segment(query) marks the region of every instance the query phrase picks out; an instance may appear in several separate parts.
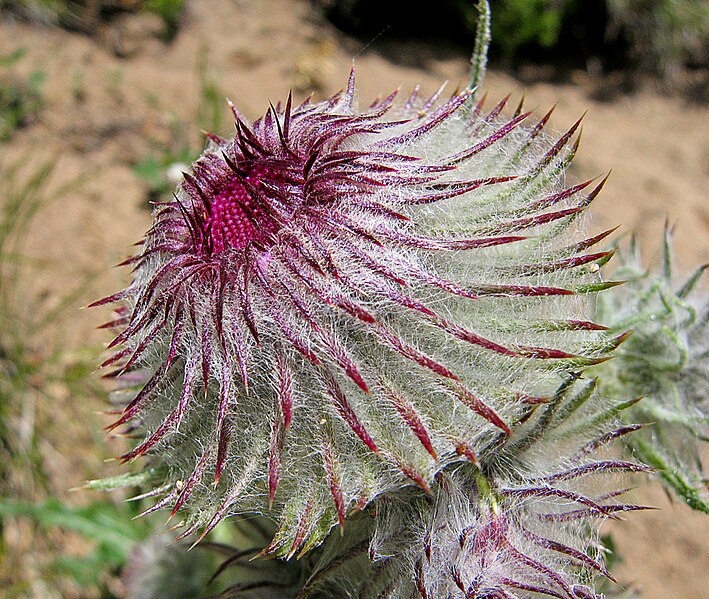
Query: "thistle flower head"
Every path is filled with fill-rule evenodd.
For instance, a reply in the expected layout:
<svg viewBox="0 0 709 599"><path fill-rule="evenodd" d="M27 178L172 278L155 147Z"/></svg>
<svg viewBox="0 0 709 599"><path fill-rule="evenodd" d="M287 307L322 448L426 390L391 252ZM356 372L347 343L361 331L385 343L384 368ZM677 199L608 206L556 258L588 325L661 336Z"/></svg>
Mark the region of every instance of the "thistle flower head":
<svg viewBox="0 0 709 599"><path fill-rule="evenodd" d="M322 102L271 106L265 116L251 124L233 107L237 135L231 141L210 135L210 146L185 176L172 201L157 207L141 252L131 260L136 277L128 289L96 303L121 302L121 311L111 325L121 329L103 366L113 365L125 394L125 406L114 426L131 426L143 440L123 458L150 457L159 507L185 508L185 532L208 531L227 515L249 512L273 515L281 525L268 551L289 557L319 544L333 526L384 492L413 483L428 492L435 474L451 461L475 461L498 447L533 406L547 402L568 373L601 361L624 337L586 320L587 295L613 285L601 280L598 268L611 254L591 249L609 233L581 237L578 220L603 185L565 185L564 172L575 152L577 123L557 140L543 133L549 114L534 122L520 109L504 118L505 99L486 114L467 91L441 101L442 90L426 101L415 92L398 105L393 94L358 110L352 73L346 91Z"/></svg>
<svg viewBox="0 0 709 599"><path fill-rule="evenodd" d="M621 265L616 274L628 283L599 299L596 308L598 316L617 330L632 329L633 335L619 351L616 359L598 368L604 394L610 397L644 397L625 416L630 421L650 424L643 431L628 438L628 446L638 458L657 468L661 481L694 509L709 513L709 497L702 457L703 445L709 437L709 303L701 291L700 283L707 266L703 265L685 280L679 283L673 269L671 230L666 227L661 267L648 268L644 267L635 243L620 254Z"/></svg>

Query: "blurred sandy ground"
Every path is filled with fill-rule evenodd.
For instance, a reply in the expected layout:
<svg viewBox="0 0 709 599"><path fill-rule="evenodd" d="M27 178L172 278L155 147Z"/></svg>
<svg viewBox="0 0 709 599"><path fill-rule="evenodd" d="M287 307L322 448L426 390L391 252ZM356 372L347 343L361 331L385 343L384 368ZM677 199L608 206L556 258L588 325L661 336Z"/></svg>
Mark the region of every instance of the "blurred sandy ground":
<svg viewBox="0 0 709 599"><path fill-rule="evenodd" d="M150 139L168 143L174 121L194 122L200 99L197 63L204 51L221 90L249 117L256 117L294 88L297 100L313 88L317 99L344 87L354 57L362 103L400 86L405 92L420 83L425 92L433 93L443 80L450 80L452 89L467 84L467 56L455 50L376 41L364 48L362 42L343 36L318 18L305 0L204 0L190 3L185 25L172 45L166 46L155 37L160 25L147 15L123 17L97 34L98 42L64 31L19 23L0 22L0 55L22 46L29 52L18 68L45 71L47 106L39 123L15 136L6 159L27 156L30 162L56 156L59 181L86 174L88 180L77 193L42 210L31 232L30 244L46 266L32 282L32 293L46 303L62 296L84 276L92 279L76 305L117 290L127 273L108 269L128 252L128 245L139 239L149 224L144 187L129 166L156 148ZM594 208L590 227L596 232L621 224L620 232L636 231L648 256L655 254L666 217L675 225L675 241L679 262L687 268L709 260L709 109L676 97L667 98L649 90L599 103L590 96L605 84L578 71L564 84L534 83L524 84L507 75L491 71L485 83L491 103L511 92L513 106L524 93L526 105L539 115L558 102L551 124L558 132L566 129L586 110L581 148L571 172L578 180L614 172ZM682 506L672 506L658 489L652 489L641 499L661 508L657 513L632 515L627 523L613 524L612 529L625 561L617 575L623 583L638 583L646 599L703 598L709 588L709 518L701 518ZM63 332L67 347L104 344L107 337L93 329L101 316L94 312L69 310ZM68 487L82 482L70 473L64 475Z"/></svg>

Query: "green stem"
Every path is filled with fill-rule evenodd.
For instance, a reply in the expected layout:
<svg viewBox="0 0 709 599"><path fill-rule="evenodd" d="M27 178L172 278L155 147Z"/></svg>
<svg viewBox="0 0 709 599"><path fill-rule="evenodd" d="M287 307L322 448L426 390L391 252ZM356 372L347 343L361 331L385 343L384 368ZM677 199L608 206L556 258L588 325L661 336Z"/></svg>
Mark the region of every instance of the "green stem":
<svg viewBox="0 0 709 599"><path fill-rule="evenodd" d="M488 50L491 39L490 25L491 19L491 13L489 4L487 0L481 0L478 5L479 16L477 22L475 43L473 52L470 61L471 65L470 78L470 88L473 92L470 101L474 101L477 97L485 76L487 64Z"/></svg>

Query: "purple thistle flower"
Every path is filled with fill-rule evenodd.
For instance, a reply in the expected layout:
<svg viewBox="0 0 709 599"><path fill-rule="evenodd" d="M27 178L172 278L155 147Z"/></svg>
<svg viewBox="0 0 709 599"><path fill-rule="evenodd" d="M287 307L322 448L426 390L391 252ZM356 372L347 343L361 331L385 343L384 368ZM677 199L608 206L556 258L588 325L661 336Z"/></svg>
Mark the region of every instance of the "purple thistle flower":
<svg viewBox="0 0 709 599"><path fill-rule="evenodd" d="M186 507L185 536L202 528L203 536L226 516L238 513L272 514L281 525L268 551L289 557L317 545L336 524L384 492L413 483L428 491L436 473L452 461L473 460L501 444L533 405L546 403L569 372L600 362L622 339L586 319L586 295L616 284L601 280L598 267L611 256L591 249L611 232L581 238L577 222L605 182L566 186L563 175L576 150L578 122L557 140L543 133L550 112L532 125L520 106L511 118L502 116L506 98L486 114L468 91L441 102L442 89L426 101L417 92L395 108L396 92L357 111L353 71L346 91L324 102L277 105L251 125L232 105L237 133L231 141L210 134L210 146L191 168L171 201L157 207L140 253L128 261L136 276L130 287L93 305L119 302L123 308L109 325L120 328L103 367L113 366L127 396L120 418L110 427L131 426L144 438L123 460L147 455L155 470L156 495L164 494L152 509ZM136 388L135 373L146 374Z"/></svg>

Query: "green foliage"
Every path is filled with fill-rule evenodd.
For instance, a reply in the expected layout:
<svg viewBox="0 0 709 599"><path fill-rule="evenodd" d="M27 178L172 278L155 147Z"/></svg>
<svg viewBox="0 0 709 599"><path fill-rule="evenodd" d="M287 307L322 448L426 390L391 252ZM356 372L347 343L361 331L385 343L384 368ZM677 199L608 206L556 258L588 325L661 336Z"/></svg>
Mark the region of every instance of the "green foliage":
<svg viewBox="0 0 709 599"><path fill-rule="evenodd" d="M23 256L20 252L23 239L29 224L45 201L44 188L51 172L51 165L46 164L39 168L29 180L21 183L17 181L20 162L3 170L0 180L0 290L0 465L0 480L4 487L16 487L11 478L11 467L22 466L33 474L32 481L23 481L17 485L34 487L37 483L44 485L43 471L40 466L33 434L21 433L16 424L29 388L29 382L35 380L42 363L25 343L26 329L17 313L18 308L16 293Z"/></svg>
<svg viewBox="0 0 709 599"><path fill-rule="evenodd" d="M27 167L28 157L21 157L13 163L0 165L0 499L0 584L8 597L24 596L27 557L5 533L11 529L32 537L35 552L56 551L57 540L47 534L47 527L56 524L82 533L88 539L107 536L88 557L80 559L64 556L48 565L41 564L41 576L61 589L69 578L83 587L116 566L117 523L128 519L125 510L111 519L100 515L110 509L101 504L88 508L73 508L45 498L52 492L52 473L46 463L42 447L55 446L58 436L64 441L75 429L71 427L75 414L62 412L62 403L70 397L74 409L90 395L92 402L103 393L89 378L96 352L68 351L55 339L57 319L86 287L87 281L81 281L51 306L44 305L33 293L31 278L39 258L27 255L25 244L31 227L41 209L76 189L82 180L76 178L61 186L52 184L53 160Z"/></svg>
<svg viewBox="0 0 709 599"><path fill-rule="evenodd" d="M155 152L147 155L133 166L133 173L147 184L148 192L148 198L151 202L155 202L166 199L175 185L175 181L168 177L169 170L173 166L183 170L194 160L199 151L195 152L187 145L180 145L176 149L169 146L159 146Z"/></svg>
<svg viewBox="0 0 709 599"><path fill-rule="evenodd" d="M42 88L46 75L43 71L34 71L26 77L18 76L8 69L24 56L25 50L20 48L6 56L0 56L0 118L0 142L9 141L16 130L24 126L39 114L44 105L42 93Z"/></svg>
<svg viewBox="0 0 709 599"><path fill-rule="evenodd" d="M150 532L150 523L143 519L132 519L136 514L129 504L98 501L85 506L75 507L64 504L53 498L39 503L30 503L9 499L0 499L0 519L24 517L31 519L42 528L54 527L77 533L92 545L91 551L83 557L62 556L57 558L51 566L57 573L68 575L84 588L91 587L100 587L102 575L108 570L114 570L123 565L136 542L147 537Z"/></svg>
<svg viewBox="0 0 709 599"><path fill-rule="evenodd" d="M47 382L62 374L53 351L41 351L30 345L28 338L39 333L66 304L67 298L50 311L27 311L29 299L21 293L24 271L31 263L23 253L23 246L28 229L37 212L53 198L60 197L75 188L76 180L60 188L51 195L46 190L53 168L50 162L39 165L29 177L23 177L20 172L24 161L20 160L2 170L0 178L0 295L0 385L0 451L3 459L0 479L7 479L7 470L16 459L26 463L30 470L41 476L42 469L37 466L34 435L22 435L10 423L20 412L28 394L34 392L33 381ZM70 375L72 383L76 381L76 371L72 369Z"/></svg>
<svg viewBox="0 0 709 599"><path fill-rule="evenodd" d="M610 29L624 32L629 39L634 59L642 69L655 73L670 81L687 62L706 63L709 58L709 4L702 0L606 0L611 20Z"/></svg>
<svg viewBox="0 0 709 599"><path fill-rule="evenodd" d="M196 69L200 87L200 101L197 108L196 123L200 130L218 134L222 133L225 127L224 110L224 94L219 86L215 75L210 68L207 48L202 48L197 57Z"/></svg>
<svg viewBox="0 0 709 599"><path fill-rule="evenodd" d="M582 18L597 12L600 26L605 18L604 30L593 33L598 39L583 39L582 44L597 55L609 52L599 45L617 37L628 46L626 61L646 72L652 73L666 80L672 80L680 70L690 63L706 65L709 58L709 4L700 0L605 0L597 2L590 8L583 2L576 0L499 0L491 2L493 15L492 26L493 38L502 51L503 58L509 61L517 57L523 49L529 47L554 48L563 56L573 49L564 52L560 46L562 30L571 28ZM591 35L589 31L578 35Z"/></svg>
<svg viewBox="0 0 709 599"><path fill-rule="evenodd" d="M149 12L156 14L162 19L164 27L163 34L164 41L170 41L174 39L177 34L187 0L146 0L144 8Z"/></svg>
<svg viewBox="0 0 709 599"><path fill-rule="evenodd" d="M521 59L543 60L556 65L584 68L591 57L610 68L639 69L669 81L682 69L689 65L705 67L709 64L709 4L704 0L490 0L491 12L492 47L508 67ZM434 12L426 0L389 0L384 3L373 0L316 0L330 18L344 30L362 35L367 41L381 32L382 24L392 23L392 33L410 38L436 35L466 43L473 38L477 27L478 13L476 0L440 0Z"/></svg>
<svg viewBox="0 0 709 599"><path fill-rule="evenodd" d="M142 10L155 14L162 20L163 26L162 36L164 41L172 41L177 35L187 0L10 0L0 0L0 10L7 10L33 21L57 25L91 34L95 32L98 21L108 21L111 16L121 12L136 12Z"/></svg>
<svg viewBox="0 0 709 599"><path fill-rule="evenodd" d="M546 48L554 46L558 41L564 18L572 10L575 0L498 0L492 2L492 37L501 48L505 60L512 60L523 47L533 44Z"/></svg>
<svg viewBox="0 0 709 599"><path fill-rule="evenodd" d="M0 523L11 518L26 518L47 532L58 531L64 535L75 533L87 544L88 550L78 555L57 555L47 566L47 577L70 578L86 594L94 592L103 597L111 596L106 585L107 575L122 572L127 594L131 599L160 599L164 597L179 597L186 599L204 597L206 592L223 588L230 578L222 576L217 584L209 579L216 570L215 553L203 550L188 553L184 544L175 544L169 534L153 536L152 531L162 526L153 519L136 517L140 511L140 503L101 501L95 501L83 506L71 506L52 498L35 503L0 497ZM234 535L227 535L225 539L234 543Z"/></svg>
<svg viewBox="0 0 709 599"><path fill-rule="evenodd" d="M87 32L91 32L94 28L103 11L110 6L117 8L116 3L109 0L99 0L90 2L79 0L0 0L0 8L13 13L25 19Z"/></svg>
<svg viewBox="0 0 709 599"><path fill-rule="evenodd" d="M0 10L8 10L27 18L45 23L56 22L61 14L67 11L68 0L0 0Z"/></svg>
<svg viewBox="0 0 709 599"><path fill-rule="evenodd" d="M56 201L76 190L84 180L78 177L50 190L50 181L54 168L54 161L50 160L35 166L29 175L25 171L26 158L22 157L11 165L0 165L0 276L0 343L5 349L5 358L13 341L21 346L26 337L40 333L76 296L77 292L85 287L85 280L78 284L75 290L64 298L50 311L26 310L29 298L20 294L21 282L27 268L33 263L24 253L24 245L29 227L39 211L51 202Z"/></svg>
<svg viewBox="0 0 709 599"><path fill-rule="evenodd" d="M673 272L670 232L666 231L661 264L653 269L644 269L634 243L626 255L620 253L624 264L615 275L627 280L626 284L599 298L598 312L601 322L609 323L617 330L633 329L633 334L619 349L615 359L598 367L602 391L610 397L643 398L624 414L626 422L647 424L644 429L625 440L637 458L657 469L657 474L664 485L694 509L709 513L709 497L702 461L703 446L709 435L709 306L697 291L706 266L699 267L685 282L678 283Z"/></svg>

